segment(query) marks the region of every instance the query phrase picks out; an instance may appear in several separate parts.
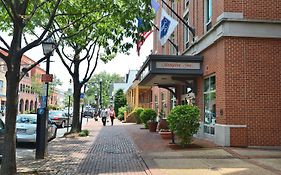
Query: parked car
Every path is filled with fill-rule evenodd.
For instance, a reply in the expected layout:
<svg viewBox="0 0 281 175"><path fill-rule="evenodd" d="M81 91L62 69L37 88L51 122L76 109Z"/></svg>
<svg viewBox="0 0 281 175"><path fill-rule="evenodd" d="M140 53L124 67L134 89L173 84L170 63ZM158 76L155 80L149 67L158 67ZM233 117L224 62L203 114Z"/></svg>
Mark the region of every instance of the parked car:
<svg viewBox="0 0 281 175"><path fill-rule="evenodd" d="M4 131L5 127L4 123L1 119L0 117L0 159L2 154L3 154L4 140L4 135L5 129Z"/></svg>
<svg viewBox="0 0 281 175"><path fill-rule="evenodd" d="M88 109L87 111L86 109L83 113L83 117L89 117L93 118L94 116L94 112L92 110Z"/></svg>
<svg viewBox="0 0 281 175"><path fill-rule="evenodd" d="M17 142L29 142L36 143L36 135L37 119L37 115L35 114L20 114L17 116L16 123L16 136ZM54 139L56 136L57 130L57 126L50 120L48 120L48 127L47 125L48 131L48 140Z"/></svg>
<svg viewBox="0 0 281 175"><path fill-rule="evenodd" d="M68 113L62 110L52 110L54 111L49 111L49 119L57 125L57 127L63 128L68 125L71 125L72 123L73 116L72 118L71 114L68 118ZM68 120L69 118L69 122Z"/></svg>

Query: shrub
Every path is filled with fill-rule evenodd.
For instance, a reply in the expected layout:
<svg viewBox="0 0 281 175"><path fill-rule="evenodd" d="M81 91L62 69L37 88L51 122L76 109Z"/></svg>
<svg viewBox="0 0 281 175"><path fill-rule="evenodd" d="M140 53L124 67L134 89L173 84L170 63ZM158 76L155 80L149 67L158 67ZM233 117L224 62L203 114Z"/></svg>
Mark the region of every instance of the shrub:
<svg viewBox="0 0 281 175"><path fill-rule="evenodd" d="M125 106L121 107L118 109L118 114L117 118L121 121L124 120L124 114L126 111L127 107Z"/></svg>
<svg viewBox="0 0 281 175"><path fill-rule="evenodd" d="M140 107L136 108L135 107L134 112L136 114L134 114L136 121L137 124L140 124L141 122L140 115L141 113L144 109Z"/></svg>
<svg viewBox="0 0 281 175"><path fill-rule="evenodd" d="M157 115L156 111L150 108L146 109L145 109L141 112L140 117L142 123L144 124L145 128L148 128L147 123L149 121L155 122L156 120Z"/></svg>
<svg viewBox="0 0 281 175"><path fill-rule="evenodd" d="M173 109L171 111L167 118L167 120L170 130L174 132L179 137L181 146L185 146L191 143L192 137L198 130L199 128L199 117L200 111L198 107L189 105L180 105L178 106L177 106Z"/></svg>
<svg viewBox="0 0 281 175"><path fill-rule="evenodd" d="M82 130L79 134L79 136L84 137L88 136L89 135L89 131L87 130Z"/></svg>

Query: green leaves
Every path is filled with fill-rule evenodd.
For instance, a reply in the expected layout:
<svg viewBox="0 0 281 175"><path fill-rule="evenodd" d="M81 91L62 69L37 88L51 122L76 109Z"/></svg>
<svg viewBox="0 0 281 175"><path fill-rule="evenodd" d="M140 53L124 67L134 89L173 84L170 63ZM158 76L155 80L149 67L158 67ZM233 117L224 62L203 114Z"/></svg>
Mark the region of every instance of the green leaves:
<svg viewBox="0 0 281 175"><path fill-rule="evenodd" d="M198 131L199 127L199 117L200 111L198 107L197 106L185 105L179 105L172 109L169 115L168 116L167 120L170 130L176 133L176 134L181 140L180 144L183 146L187 145L187 144L191 143L192 136Z"/></svg>
<svg viewBox="0 0 281 175"><path fill-rule="evenodd" d="M143 109L143 110L140 114L140 118L142 122L145 126L146 129L147 127L147 123L148 121L155 122L156 122L157 115L156 111L150 108L146 108L148 109Z"/></svg>

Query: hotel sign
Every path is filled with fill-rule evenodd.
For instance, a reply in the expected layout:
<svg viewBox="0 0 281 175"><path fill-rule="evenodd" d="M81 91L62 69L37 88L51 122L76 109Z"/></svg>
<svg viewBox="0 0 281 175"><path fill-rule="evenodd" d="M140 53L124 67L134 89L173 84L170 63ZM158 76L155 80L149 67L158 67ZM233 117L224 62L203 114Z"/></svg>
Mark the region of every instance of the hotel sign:
<svg viewBox="0 0 281 175"><path fill-rule="evenodd" d="M200 69L200 63L190 62L162 62L158 61L160 62L156 62L156 68L167 69Z"/></svg>

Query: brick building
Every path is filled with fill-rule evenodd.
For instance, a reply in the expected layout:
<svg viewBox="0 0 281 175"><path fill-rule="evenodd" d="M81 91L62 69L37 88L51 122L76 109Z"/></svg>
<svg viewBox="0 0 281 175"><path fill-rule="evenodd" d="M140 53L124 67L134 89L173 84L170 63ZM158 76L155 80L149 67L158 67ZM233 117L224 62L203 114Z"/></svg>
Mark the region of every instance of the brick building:
<svg viewBox="0 0 281 175"><path fill-rule="evenodd" d="M36 87L34 86L38 86L36 90L43 91L41 79L41 74L45 74L45 70L43 70L40 66L39 64L32 69L23 77L19 83L19 90L18 111L20 113L22 113L34 111L40 106L40 100L41 102L40 95L42 93L35 92ZM0 92L1 110L5 111L4 110L6 105L6 80L5 76L6 70L7 70L6 65L2 59L0 59ZM48 104L57 105L58 105L58 92L56 89L50 94L50 98L48 100ZM35 61L28 57L24 55L23 56L21 62L21 68L28 67L31 65L35 63Z"/></svg>
<svg viewBox="0 0 281 175"><path fill-rule="evenodd" d="M179 46L179 57L175 60L176 49L168 41L162 48L158 39L158 32L154 32L154 49L153 53L158 55L158 60L155 60L155 54L150 56L137 75L141 85L157 85L166 89L176 96L177 104L186 103L188 99L200 107L201 111L201 125L197 137L208 139L220 145L227 146L281 146L281 73L280 69L281 63L281 1L271 0L266 1L242 0L229 1L211 0L185 0L181 1L166 1L186 22L195 29L195 37L175 16L169 13L180 22L173 35L170 39ZM193 57L201 56L203 61L198 61L197 73L192 72L190 68L160 67L158 62L182 65L186 62L193 66L192 70L196 69ZM155 22L159 27L159 9ZM159 90L154 87L153 94L159 94ZM167 101L171 101L171 95L166 95ZM164 4L160 3L163 8L170 12ZM189 56L185 61L179 59ZM155 99L152 103L156 103ZM192 96L193 98L186 98Z"/></svg>

